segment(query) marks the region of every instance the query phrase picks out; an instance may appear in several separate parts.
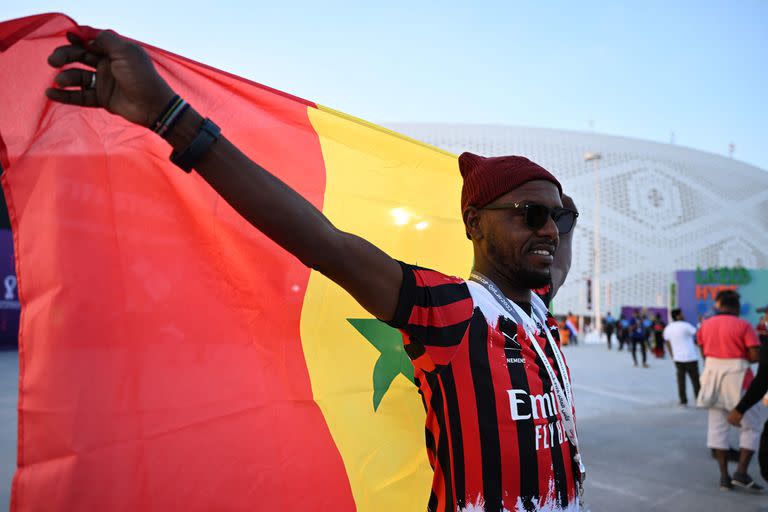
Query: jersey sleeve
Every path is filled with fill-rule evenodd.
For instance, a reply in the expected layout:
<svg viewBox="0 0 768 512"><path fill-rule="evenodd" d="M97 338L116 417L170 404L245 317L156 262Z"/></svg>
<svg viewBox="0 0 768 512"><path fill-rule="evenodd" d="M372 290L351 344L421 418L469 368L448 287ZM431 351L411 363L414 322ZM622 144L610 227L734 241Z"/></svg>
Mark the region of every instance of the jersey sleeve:
<svg viewBox="0 0 768 512"><path fill-rule="evenodd" d="M437 366L447 365L467 334L474 307L466 282L462 279L445 275L435 271L414 266L399 262L403 272L403 280L394 318L386 323L402 332L405 350L415 366L427 372L434 371Z"/></svg>

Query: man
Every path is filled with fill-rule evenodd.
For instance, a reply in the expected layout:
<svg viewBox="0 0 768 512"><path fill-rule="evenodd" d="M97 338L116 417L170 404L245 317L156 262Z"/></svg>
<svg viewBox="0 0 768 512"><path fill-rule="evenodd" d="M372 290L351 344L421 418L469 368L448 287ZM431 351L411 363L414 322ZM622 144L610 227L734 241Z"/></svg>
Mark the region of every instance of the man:
<svg viewBox="0 0 768 512"><path fill-rule="evenodd" d="M636 352L638 347L640 348L642 357L642 364L644 368L648 368L647 359L646 343L648 336L648 331L645 325L644 319L640 310L637 310L633 318L630 322L629 331L629 338L631 345L631 350L634 366L637 367L638 363Z"/></svg>
<svg viewBox="0 0 768 512"><path fill-rule="evenodd" d="M427 452L435 474L427 510L579 510L578 488L584 472L579 456L568 371L555 338L556 324L532 289L563 284L564 272L553 272L560 236L569 237L578 213L563 207L561 185L548 171L522 157L485 158L465 152L458 160L463 182L461 206L466 233L474 247L474 271L469 281L396 261L365 240L339 230L304 198L243 154L193 108L180 109L178 99L141 48L109 32L104 32L87 44L70 35L70 44L56 49L48 60L55 68L79 62L97 70L73 68L62 71L54 78L58 87L47 91L49 98L63 103L103 108L130 121L160 131L175 150L172 160L185 170L193 168L248 221L304 263L341 285L372 315L403 331L405 350L411 359L426 411Z"/></svg>
<svg viewBox="0 0 768 512"><path fill-rule="evenodd" d="M566 317L566 325L569 330L570 334L570 339L573 344L576 345L578 344L578 337L579 333L578 322L578 317L569 311Z"/></svg>
<svg viewBox="0 0 768 512"><path fill-rule="evenodd" d="M551 270L551 277L549 289L549 299L551 300L556 292L565 282L571 266L572 260L572 252L573 230L560 236L560 241L557 249L555 253L555 258ZM576 212L576 218L578 218L578 210L573 199L569 196L563 193L562 198L563 207Z"/></svg>
<svg viewBox="0 0 768 512"><path fill-rule="evenodd" d="M687 407L686 374L690 377L693 390L694 401L698 395L700 387L698 364L698 352L695 341L696 330L693 325L685 321L681 309L673 309L671 313L673 321L664 328L663 335L667 348L676 366L679 403L681 407Z"/></svg>
<svg viewBox="0 0 768 512"><path fill-rule="evenodd" d="M663 331L666 326L661 317L660 313L656 313L652 321L651 330L653 345L653 349L654 355L658 358L664 358L664 344Z"/></svg>
<svg viewBox="0 0 768 512"><path fill-rule="evenodd" d="M625 344L629 343L628 339L629 335L630 321L625 317L627 316L622 315L618 323L617 333L617 337L619 342L619 351L623 350Z"/></svg>
<svg viewBox="0 0 768 512"><path fill-rule="evenodd" d="M738 317L740 306L740 295L732 290L723 290L716 295L717 314L703 321L698 334L698 340L706 359L697 406L709 408L707 446L714 450L720 471L720 489L729 490L736 486L755 491L761 491L762 487L755 483L746 471L759 442L759 415L753 408L744 414L741 423L739 459L737 469L731 478L727 469L728 437L728 414L740 401L745 380L751 377L750 363L758 360L759 342L754 328L746 321Z"/></svg>
<svg viewBox="0 0 768 512"><path fill-rule="evenodd" d="M560 242L556 251L554 261L551 267L551 275L550 282L543 287L533 290L549 308L555 293L564 283L571 266L572 258L572 236L573 230L560 237ZM578 212L573 200L570 196L563 194L562 199L562 203L564 208Z"/></svg>
<svg viewBox="0 0 768 512"><path fill-rule="evenodd" d="M608 349L611 350L612 346L612 338L615 328L616 324L616 320L612 316L612 315L609 311L603 321L603 325L604 331L607 337L607 341Z"/></svg>
<svg viewBox="0 0 768 512"><path fill-rule="evenodd" d="M651 333L653 324L653 321L644 310L640 316L643 326L646 332L646 341L650 342Z"/></svg>

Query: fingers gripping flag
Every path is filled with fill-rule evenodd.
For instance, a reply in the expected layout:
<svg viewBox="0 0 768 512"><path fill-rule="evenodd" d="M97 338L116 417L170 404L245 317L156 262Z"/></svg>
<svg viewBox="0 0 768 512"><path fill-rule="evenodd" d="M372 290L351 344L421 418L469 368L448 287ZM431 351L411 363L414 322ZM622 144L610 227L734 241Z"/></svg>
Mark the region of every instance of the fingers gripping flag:
<svg viewBox="0 0 768 512"><path fill-rule="evenodd" d="M339 287L308 269L245 222L197 174L187 175L168 162L169 146L154 134L106 112L51 103L43 94L56 73L45 60L69 30L91 38L96 32L62 15L48 14L0 23L0 159L3 189L11 217L21 302L18 467L13 481L11 510L333 510L392 511L424 510L432 480L424 446L424 412L398 334L372 318ZM340 113L152 47L144 45L158 69L180 95L216 122L236 145L319 207L341 229L360 234L397 258L464 275L472 262L458 212L460 184L456 157Z"/></svg>

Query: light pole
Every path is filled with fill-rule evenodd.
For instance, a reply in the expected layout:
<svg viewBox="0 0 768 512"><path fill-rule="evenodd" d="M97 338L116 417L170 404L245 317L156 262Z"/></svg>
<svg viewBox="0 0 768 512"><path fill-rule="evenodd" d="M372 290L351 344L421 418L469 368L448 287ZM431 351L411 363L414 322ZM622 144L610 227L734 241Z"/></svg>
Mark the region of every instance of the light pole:
<svg viewBox="0 0 768 512"><path fill-rule="evenodd" d="M600 193L600 161L603 156L599 153L585 153L584 158L585 162L594 162L593 198L594 202L593 219L593 278L592 295L593 309L595 317L594 326L599 340L602 332L601 291L601 255L600 232L600 220L601 222L600 207L601 202Z"/></svg>

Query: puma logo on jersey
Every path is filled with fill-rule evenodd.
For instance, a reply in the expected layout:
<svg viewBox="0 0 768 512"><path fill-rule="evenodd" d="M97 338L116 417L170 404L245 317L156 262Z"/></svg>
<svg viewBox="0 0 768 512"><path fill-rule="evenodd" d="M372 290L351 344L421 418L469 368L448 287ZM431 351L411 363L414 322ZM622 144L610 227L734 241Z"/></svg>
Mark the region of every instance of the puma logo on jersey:
<svg viewBox="0 0 768 512"><path fill-rule="evenodd" d="M509 335L503 332L501 333L515 346L511 347L506 347L505 345L505 351L506 349L513 350L518 350L522 349L520 344L517 340L517 334L516 332L514 336L509 336Z"/></svg>
<svg viewBox="0 0 768 512"><path fill-rule="evenodd" d="M522 348L517 339L517 332L514 336L510 336L505 333L502 333L509 341L514 346L506 346L505 344L504 351L506 356L506 360L508 364L515 364L513 363L521 364L525 364L525 359L521 356Z"/></svg>

